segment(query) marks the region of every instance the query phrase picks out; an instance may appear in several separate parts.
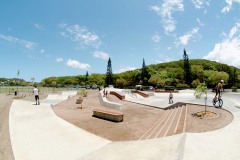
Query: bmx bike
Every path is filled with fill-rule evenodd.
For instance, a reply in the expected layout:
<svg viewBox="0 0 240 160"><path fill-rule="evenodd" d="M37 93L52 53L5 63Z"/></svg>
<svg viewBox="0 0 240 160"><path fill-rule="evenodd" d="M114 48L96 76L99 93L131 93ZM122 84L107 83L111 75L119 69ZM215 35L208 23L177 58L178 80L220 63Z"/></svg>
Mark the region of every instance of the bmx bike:
<svg viewBox="0 0 240 160"><path fill-rule="evenodd" d="M215 98L214 96L213 101L213 106L221 108L223 104L223 100L221 99L222 93L220 93L219 98Z"/></svg>

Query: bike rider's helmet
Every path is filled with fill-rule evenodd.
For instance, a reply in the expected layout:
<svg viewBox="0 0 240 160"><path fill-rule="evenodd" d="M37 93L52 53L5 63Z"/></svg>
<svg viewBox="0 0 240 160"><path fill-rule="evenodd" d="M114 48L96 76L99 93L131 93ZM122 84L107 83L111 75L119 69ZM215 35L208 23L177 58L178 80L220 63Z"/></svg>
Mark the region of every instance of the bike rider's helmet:
<svg viewBox="0 0 240 160"><path fill-rule="evenodd" d="M224 83L224 80L221 80L221 83Z"/></svg>

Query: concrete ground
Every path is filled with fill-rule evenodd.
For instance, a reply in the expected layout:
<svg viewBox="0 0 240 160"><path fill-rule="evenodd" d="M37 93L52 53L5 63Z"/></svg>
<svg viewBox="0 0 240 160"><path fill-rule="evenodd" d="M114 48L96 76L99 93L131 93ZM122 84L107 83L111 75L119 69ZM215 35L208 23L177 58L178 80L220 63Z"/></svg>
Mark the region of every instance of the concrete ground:
<svg viewBox="0 0 240 160"><path fill-rule="evenodd" d="M239 147L240 149L240 139L238 138L240 133L240 112L239 108L240 104L239 94L228 93L224 93L223 97L224 103L223 108L231 112L234 118L231 123L222 128L208 132L198 133L190 133L186 132L181 134L155 139L136 141L127 141L113 142L85 131L65 121L57 116L53 111L50 103L42 103L38 106L34 105L32 101L18 100L14 100L11 107L9 115L9 122L10 136L14 157L18 160L33 160L38 159L45 160L86 159L110 160L129 159L129 160L148 159L156 160L163 159L185 159L208 159L206 160L225 159L238 160L240 156ZM134 101L134 103L143 103L147 105L152 105L162 103L156 107L164 108L168 106L168 94L159 94L146 99L139 97L134 99L126 97L128 101ZM203 100L196 100L190 91L184 91L174 94L174 102L184 102L204 104ZM210 105L214 94L210 92L208 94L207 104Z"/></svg>

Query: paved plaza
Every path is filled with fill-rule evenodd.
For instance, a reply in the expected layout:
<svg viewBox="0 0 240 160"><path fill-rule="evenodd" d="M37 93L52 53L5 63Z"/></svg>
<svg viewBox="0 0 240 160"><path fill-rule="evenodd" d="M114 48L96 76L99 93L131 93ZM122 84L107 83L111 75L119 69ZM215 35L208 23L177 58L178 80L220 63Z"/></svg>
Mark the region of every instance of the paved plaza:
<svg viewBox="0 0 240 160"><path fill-rule="evenodd" d="M93 160L157 160L161 159L174 160L178 159L183 160L196 160L200 159L213 160L220 159L238 160L240 156L240 137L240 108L240 93L225 92L222 97L224 103L222 108L230 111L233 115L233 121L228 125L222 128L213 131L200 133L189 133L187 132L171 136L147 140L125 141L114 142L100 137L75 126L57 116L53 111L51 106L67 99L77 93L75 92L63 92L62 95L50 95L37 107L33 102L24 100L14 100L10 110L9 119L10 137L14 156L16 160ZM140 96L133 96L125 92L121 92L125 93L126 101L147 105L150 107L165 108L169 107L168 100L169 93L155 93L146 99ZM195 99L194 95L192 90L184 90L173 94L174 99L174 103L179 102L191 103L205 105L204 99ZM215 93L208 91L207 105L212 105L212 99Z"/></svg>

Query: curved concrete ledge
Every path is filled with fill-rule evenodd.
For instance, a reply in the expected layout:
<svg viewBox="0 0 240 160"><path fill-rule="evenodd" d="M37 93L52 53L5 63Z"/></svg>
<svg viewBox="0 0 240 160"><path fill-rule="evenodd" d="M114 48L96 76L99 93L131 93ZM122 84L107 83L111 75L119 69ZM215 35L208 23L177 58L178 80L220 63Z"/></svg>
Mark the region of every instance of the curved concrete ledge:
<svg viewBox="0 0 240 160"><path fill-rule="evenodd" d="M126 107L122 104L116 103L108 101L106 97L103 97L103 94L100 90L99 94L99 98L101 105L102 105L108 108L120 110L122 110Z"/></svg>

